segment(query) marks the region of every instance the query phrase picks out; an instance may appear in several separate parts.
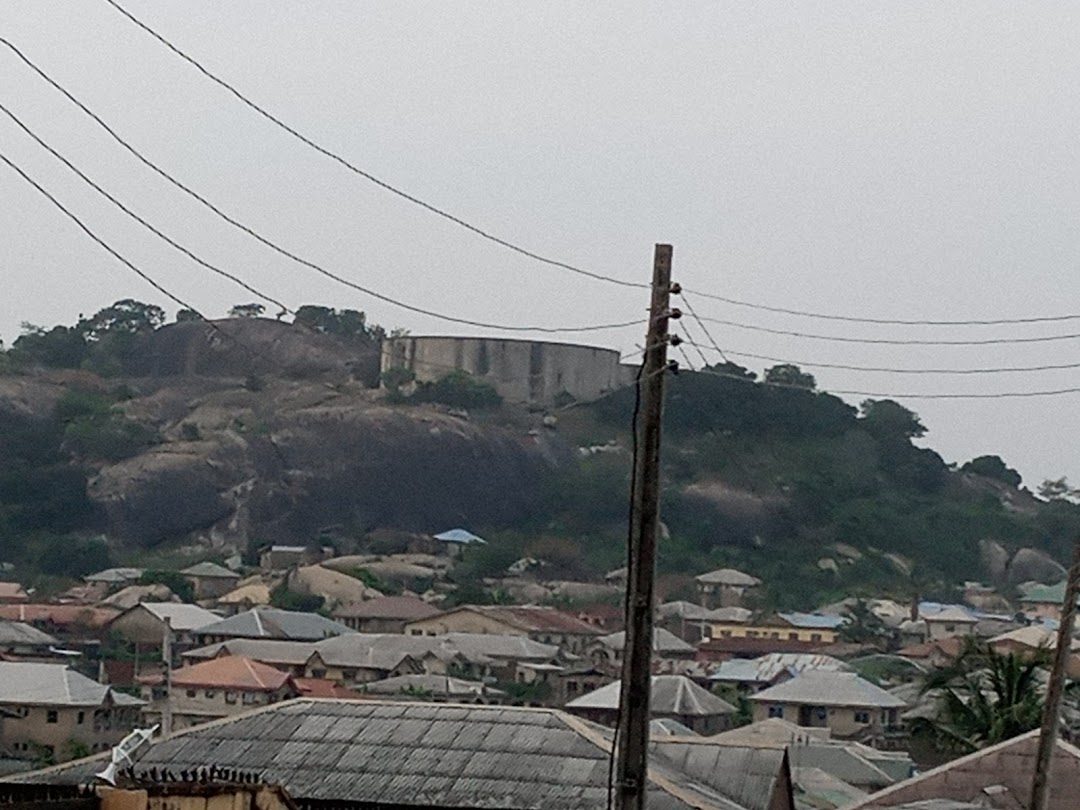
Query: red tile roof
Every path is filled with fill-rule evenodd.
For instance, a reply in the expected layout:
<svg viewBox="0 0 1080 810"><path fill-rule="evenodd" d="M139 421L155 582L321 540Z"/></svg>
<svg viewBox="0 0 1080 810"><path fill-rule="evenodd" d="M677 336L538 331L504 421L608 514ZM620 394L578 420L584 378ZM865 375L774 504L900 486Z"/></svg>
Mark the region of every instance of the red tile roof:
<svg viewBox="0 0 1080 810"><path fill-rule="evenodd" d="M364 694L326 679L295 678L294 682L302 697L319 698L328 698L354 700L368 699Z"/></svg>
<svg viewBox="0 0 1080 810"><path fill-rule="evenodd" d="M179 687L189 687L230 689L240 691L258 691L271 692L276 691L293 681L288 674L262 663L240 656L225 656L176 670L172 674L172 685ZM143 682L160 683L163 679L159 676Z"/></svg>
<svg viewBox="0 0 1080 810"><path fill-rule="evenodd" d="M91 628L101 628L121 611L113 609L94 608L78 605L20 604L16 605L0 605L0 619L25 622L32 624L49 624L57 626L81 626Z"/></svg>

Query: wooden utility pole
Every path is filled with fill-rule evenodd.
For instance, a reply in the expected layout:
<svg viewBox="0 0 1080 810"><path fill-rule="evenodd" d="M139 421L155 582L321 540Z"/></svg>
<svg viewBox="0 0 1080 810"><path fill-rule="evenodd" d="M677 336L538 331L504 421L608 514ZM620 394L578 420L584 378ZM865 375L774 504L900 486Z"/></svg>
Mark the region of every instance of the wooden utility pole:
<svg viewBox="0 0 1080 810"><path fill-rule="evenodd" d="M640 425L636 425L636 453L633 480L624 648L616 754L617 758L615 794L617 810L643 810L645 805L649 735L655 558L659 519L659 464L664 386L667 361L669 306L672 289L671 280L672 246L659 244L655 247L649 327L641 372L637 382L640 407Z"/></svg>
<svg viewBox="0 0 1080 810"><path fill-rule="evenodd" d="M162 710L161 721L161 731L163 737L169 737L172 732L173 719L172 714L172 636L171 619L167 616L164 622L165 626L163 635L162 658L165 668L165 702Z"/></svg>
<svg viewBox="0 0 1080 810"><path fill-rule="evenodd" d="M1067 664L1072 648L1072 636L1077 606L1077 599L1080 594L1080 539L1074 545L1072 561L1068 573L1055 651L1046 694L1033 782L1030 810L1047 810L1049 802L1049 779L1053 763L1053 757L1059 733L1060 713Z"/></svg>

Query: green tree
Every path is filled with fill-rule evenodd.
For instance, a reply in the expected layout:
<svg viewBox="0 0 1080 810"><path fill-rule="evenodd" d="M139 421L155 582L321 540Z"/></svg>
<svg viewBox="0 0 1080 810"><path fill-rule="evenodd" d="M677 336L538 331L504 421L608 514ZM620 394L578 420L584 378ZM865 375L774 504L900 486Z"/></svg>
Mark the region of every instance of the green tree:
<svg viewBox="0 0 1080 810"><path fill-rule="evenodd" d="M882 619L875 614L865 600L859 599L845 609L844 614L846 621L841 627L839 633L842 640L858 644L870 644L882 650L887 648L892 639L892 632Z"/></svg>
<svg viewBox="0 0 1080 810"><path fill-rule="evenodd" d="M890 399L880 400L867 399L860 404L861 420L862 426L875 437L881 439L893 439L898 438L909 439L923 437L928 430L922 424L917 414Z"/></svg>
<svg viewBox="0 0 1080 810"><path fill-rule="evenodd" d="M1046 500L1056 502L1067 502L1076 503L1080 498L1080 489L1072 488L1069 484L1066 476L1055 480L1046 479L1039 486L1037 491L1040 497Z"/></svg>
<svg viewBox="0 0 1080 810"><path fill-rule="evenodd" d="M177 311L175 319L177 323L192 322L202 320L202 316L196 311L191 309L184 308Z"/></svg>
<svg viewBox="0 0 1080 810"><path fill-rule="evenodd" d="M432 383L420 383L411 398L415 402L433 402L455 407L480 410L498 408L502 403L502 398L492 386L474 379L469 373L456 369Z"/></svg>
<svg viewBox="0 0 1080 810"><path fill-rule="evenodd" d="M235 318L257 318L263 315L265 311L265 306L258 303L235 304L229 311L229 316Z"/></svg>
<svg viewBox="0 0 1080 810"><path fill-rule="evenodd" d="M967 462L961 467L961 471L1000 481L1015 488L1019 488L1022 483L1022 477L1015 469L1008 467L1001 457L996 455L984 455Z"/></svg>
<svg viewBox="0 0 1080 810"><path fill-rule="evenodd" d="M764 379L767 384L777 385L816 390L816 380L812 374L802 371L797 365L789 364L780 364L770 368L765 371Z"/></svg>
<svg viewBox="0 0 1080 810"><path fill-rule="evenodd" d="M940 715L930 724L942 747L967 753L1014 737L1040 727L1045 699L1037 673L1048 664L1049 654L1045 648L1027 656L998 653L988 645L969 639L960 655L951 665L928 673L924 683L924 693L940 695Z"/></svg>
<svg viewBox="0 0 1080 810"><path fill-rule="evenodd" d="M176 596L186 603L194 602L195 598L194 590L190 581L186 579L177 571L161 570L147 570L140 576L139 585L149 585L158 584L165 585Z"/></svg>

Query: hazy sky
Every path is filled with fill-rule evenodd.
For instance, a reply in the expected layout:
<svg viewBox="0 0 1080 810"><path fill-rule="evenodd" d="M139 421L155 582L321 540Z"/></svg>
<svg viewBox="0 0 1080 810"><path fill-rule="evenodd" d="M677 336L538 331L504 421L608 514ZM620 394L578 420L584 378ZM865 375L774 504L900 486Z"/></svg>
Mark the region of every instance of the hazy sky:
<svg viewBox="0 0 1080 810"><path fill-rule="evenodd" d="M1072 2L582 3L140 2L124 0L143 20L283 119L383 179L531 250L626 280L648 281L653 242L674 244L674 277L687 287L769 305L875 318L966 319L1023 317L1080 313L1080 6ZM277 130L126 20L103 0L6 0L0 7L0 32L150 157L238 218L327 269L418 305L480 320L558 326L644 318L648 293L583 279L495 247L364 181ZM99 183L175 239L294 307L304 302L363 309L374 322L422 333L469 332L374 301L275 255L211 215L142 166L0 46L0 101ZM69 323L119 298L133 297L177 308L90 241L6 166L0 166L1 336L10 344L22 323ZM1045 477L1080 477L1074 438L1080 431L1080 395L1028 399L926 400L900 397L929 427L928 443L952 462L998 452L1034 486ZM0 115L0 149L72 208L113 247L211 317L254 296L202 269L125 218ZM1080 362L1080 340L972 347L860 345L777 336L714 323L711 333L726 350L806 361L905 368L1019 366ZM965 328L878 326L808 320L690 298L699 314L783 330L875 339L987 339L1080 333L1080 322ZM885 394L1008 392L1080 387L1080 370L955 377L811 369L823 388ZM583 335L584 342L630 350L642 329ZM773 363L732 356L756 370Z"/></svg>

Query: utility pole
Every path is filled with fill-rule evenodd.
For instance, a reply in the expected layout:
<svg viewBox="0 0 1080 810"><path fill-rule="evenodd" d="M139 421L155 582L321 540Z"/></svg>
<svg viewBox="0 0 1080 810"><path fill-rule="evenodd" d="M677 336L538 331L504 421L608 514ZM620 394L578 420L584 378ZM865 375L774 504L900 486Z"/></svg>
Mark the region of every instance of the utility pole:
<svg viewBox="0 0 1080 810"><path fill-rule="evenodd" d="M670 311L672 246L657 244L655 249L649 326L641 372L637 382L640 407L640 427L636 424L636 455L633 473L624 651L616 748L617 763L615 793L617 810L644 810L647 781L647 760L649 735L655 558L659 519L659 464L664 386L667 363L668 326Z"/></svg>
<svg viewBox="0 0 1080 810"><path fill-rule="evenodd" d="M163 737L170 737L172 730L172 705L171 701L172 691L172 631L170 618L166 617L162 648L162 657L165 667L165 702L162 710L161 721L161 731Z"/></svg>
<svg viewBox="0 0 1080 810"><path fill-rule="evenodd" d="M1055 651L1046 694L1033 782L1030 810L1047 810L1049 802L1049 779L1053 763L1053 757L1059 733L1060 709L1064 686L1066 666L1071 653L1073 631L1077 606L1077 599L1080 594L1080 538L1075 542L1072 560L1068 573Z"/></svg>

